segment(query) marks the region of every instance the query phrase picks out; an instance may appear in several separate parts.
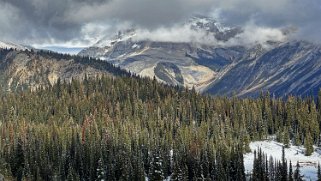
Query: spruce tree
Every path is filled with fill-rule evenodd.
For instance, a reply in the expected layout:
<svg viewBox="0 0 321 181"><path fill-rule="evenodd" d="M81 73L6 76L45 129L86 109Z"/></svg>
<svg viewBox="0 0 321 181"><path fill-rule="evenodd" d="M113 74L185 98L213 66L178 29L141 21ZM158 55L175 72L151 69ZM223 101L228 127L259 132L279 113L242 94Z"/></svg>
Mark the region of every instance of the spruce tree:
<svg viewBox="0 0 321 181"><path fill-rule="evenodd" d="M106 180L107 171L104 165L102 158L101 157L98 161L97 174L97 181L102 181Z"/></svg>
<svg viewBox="0 0 321 181"><path fill-rule="evenodd" d="M289 129L287 126L284 131L283 143L286 148L289 148L290 144L290 142Z"/></svg>
<svg viewBox="0 0 321 181"><path fill-rule="evenodd" d="M318 181L321 181L321 174L320 163L318 163Z"/></svg>
<svg viewBox="0 0 321 181"><path fill-rule="evenodd" d="M313 146L313 141L310 133L308 133L305 137L304 146L306 150L305 153L306 156L310 156L313 152L314 151Z"/></svg>
<svg viewBox="0 0 321 181"><path fill-rule="evenodd" d="M297 181L303 181L302 177L303 177L300 172L300 167L299 162L297 162L296 169L294 173L294 180Z"/></svg>
<svg viewBox="0 0 321 181"><path fill-rule="evenodd" d="M282 169L281 175L282 173L281 177L281 181L287 181L287 172L288 174L287 169L287 162L285 158L285 148L283 145L282 150L282 164L281 171Z"/></svg>
<svg viewBox="0 0 321 181"><path fill-rule="evenodd" d="M176 161L175 161L172 175L171 180L175 181L188 180L188 175L187 171L188 173L187 167L185 163L179 163Z"/></svg>
<svg viewBox="0 0 321 181"><path fill-rule="evenodd" d="M289 181L293 181L293 170L291 161L290 159L289 170L288 179Z"/></svg>
<svg viewBox="0 0 321 181"><path fill-rule="evenodd" d="M10 164L12 175L18 180L16 181L21 181L23 178L24 172L25 160L24 156L23 143L21 139L18 139L14 153L11 158Z"/></svg>
<svg viewBox="0 0 321 181"><path fill-rule="evenodd" d="M163 165L162 167L163 161L161 155L159 152L158 148L157 150L154 151L152 157L152 162L150 164L150 170L148 176L149 174L149 179L155 181L163 181L164 179Z"/></svg>

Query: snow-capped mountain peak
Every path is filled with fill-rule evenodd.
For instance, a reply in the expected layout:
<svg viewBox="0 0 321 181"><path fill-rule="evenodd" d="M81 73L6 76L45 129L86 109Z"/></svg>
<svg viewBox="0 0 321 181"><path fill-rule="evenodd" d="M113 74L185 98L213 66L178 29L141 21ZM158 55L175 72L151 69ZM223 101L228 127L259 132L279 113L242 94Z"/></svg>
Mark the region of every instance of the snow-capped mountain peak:
<svg viewBox="0 0 321 181"><path fill-rule="evenodd" d="M236 36L238 34L242 32L242 30L240 28L236 27L230 27L225 25L218 21L213 18L205 16L200 15L196 15L189 19L190 20L186 23L191 27L192 30L199 31L204 31L209 34L212 34L217 40L222 41L227 41L232 38Z"/></svg>
<svg viewBox="0 0 321 181"><path fill-rule="evenodd" d="M247 28L227 27L212 18L201 16L194 16L185 23L183 27L191 27L192 31L196 31L198 41L194 42L182 41L170 41L159 38L149 38L160 32L154 31L149 32L143 36L141 31L139 29L122 31L111 38L103 39L94 45L81 51L79 55L93 57L108 61L141 76L156 77L157 80L170 84L184 86L215 95L231 95L238 91L238 96L256 96L262 90L272 92L275 96L298 95L305 95L309 92L317 93L320 88L321 82L321 75L320 71L321 63L321 48L311 43L299 41L281 42L277 40L267 38L266 43L270 47L257 43L243 43L235 45L231 44L229 40L237 40L241 36L246 37L251 35L244 34ZM181 36L174 30L181 31L180 27L172 27L175 29L167 32L168 33L175 32L174 35ZM204 43L207 39L214 42L208 44ZM168 29L160 29L165 32ZM226 42L226 46L220 46ZM146 39L138 38L144 36ZM201 36L206 36L203 40ZM188 32L192 34L195 32Z"/></svg>
<svg viewBox="0 0 321 181"><path fill-rule="evenodd" d="M110 47L117 43L118 42L125 41L129 40L136 35L136 33L135 29L126 29L128 30L120 31L119 30L118 34L112 37L106 37L98 41L98 42L93 46L102 48L106 47Z"/></svg>
<svg viewBox="0 0 321 181"><path fill-rule="evenodd" d="M188 24L190 24L191 28L197 30L206 30L206 31L215 33L220 32L225 32L230 30L233 28L224 25L221 23L210 17L198 15L195 16L189 19Z"/></svg>

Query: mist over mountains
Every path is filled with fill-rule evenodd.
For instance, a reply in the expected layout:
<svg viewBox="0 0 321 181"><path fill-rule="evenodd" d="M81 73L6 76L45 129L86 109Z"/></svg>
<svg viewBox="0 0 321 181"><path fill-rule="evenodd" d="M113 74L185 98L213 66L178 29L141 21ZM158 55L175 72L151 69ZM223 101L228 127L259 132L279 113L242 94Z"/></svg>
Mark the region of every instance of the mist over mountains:
<svg viewBox="0 0 321 181"><path fill-rule="evenodd" d="M268 3L262 0L229 0L225 1L215 0L166 0L162 1L136 0L119 0L115 1L105 0L70 0L66 2L65 0L58 0L54 1L50 0L27 0L23 1L17 0L5 0L0 2L0 12L2 15L0 18L2 40L7 41L30 45L39 44L71 44L75 46L82 47L93 44L104 36L133 25L146 30L154 32L163 29L173 29L190 17L195 14L202 14L217 19L221 22L230 26L250 27L257 27L260 29L282 29L286 27L293 27L298 30L294 36L298 39L314 42L321 42L319 31L321 24L319 20L321 7L319 0L302 1L286 0L273 0Z"/></svg>
<svg viewBox="0 0 321 181"><path fill-rule="evenodd" d="M320 58L320 46L316 43L296 39L297 29L291 26L280 28L258 26L255 22L248 23L243 26L229 26L214 18L202 15L195 15L181 22L172 25L154 28L145 28L139 25L125 24L119 24L118 31L108 34L101 32L100 37L92 46L83 49L76 47L67 48L53 45L44 47L44 49L65 53L77 54L81 56L97 58L111 63L143 77L155 78L159 81L166 84L182 86L190 89L194 88L201 93L215 95L257 96L262 91L269 91L274 95L281 97L292 95L316 95L320 84L321 78L318 70ZM11 43L2 43L2 48L27 49L32 48Z"/></svg>
<svg viewBox="0 0 321 181"><path fill-rule="evenodd" d="M277 29L262 29L255 27L231 27L225 26L213 18L202 16L194 16L176 29L165 29L153 31L146 31L134 28L120 31L113 36L99 40L96 44L89 48L82 50L78 55L99 58L142 76L155 77L160 81L169 84L194 88L200 92L215 95L257 96L262 91L269 91L274 95L281 97L292 95L315 95L318 91L321 79L319 70L320 60L320 46L306 41L295 40L291 37L294 32L293 28Z"/></svg>

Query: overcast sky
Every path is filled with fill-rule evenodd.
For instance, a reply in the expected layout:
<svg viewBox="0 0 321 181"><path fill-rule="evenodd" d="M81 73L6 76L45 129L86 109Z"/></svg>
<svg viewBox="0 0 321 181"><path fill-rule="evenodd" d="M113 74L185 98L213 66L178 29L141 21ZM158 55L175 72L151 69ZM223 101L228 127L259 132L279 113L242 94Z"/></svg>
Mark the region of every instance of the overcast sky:
<svg viewBox="0 0 321 181"><path fill-rule="evenodd" d="M250 24L260 28L279 29L286 27L293 27L297 29L296 38L316 42L321 42L321 0L0 0L0 40L36 45L63 45L72 47L77 46L88 46L94 43L100 38L112 34L118 29L131 25L152 31L162 28L171 28L184 21L194 14L201 14L215 17L227 25L236 26L245 26Z"/></svg>

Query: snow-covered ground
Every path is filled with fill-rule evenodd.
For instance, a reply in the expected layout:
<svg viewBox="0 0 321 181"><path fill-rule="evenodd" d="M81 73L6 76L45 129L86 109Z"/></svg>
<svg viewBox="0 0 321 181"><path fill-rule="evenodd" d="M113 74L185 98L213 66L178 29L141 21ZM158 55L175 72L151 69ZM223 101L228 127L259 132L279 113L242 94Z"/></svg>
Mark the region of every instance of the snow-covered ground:
<svg viewBox="0 0 321 181"><path fill-rule="evenodd" d="M289 148L285 148L285 157L289 164L290 159L291 160L293 168L294 171L295 169L296 164L299 160L300 166L300 169L302 175L303 173L305 180L317 180L317 166L319 162L321 165L321 150L315 147L315 152L310 156L305 156L304 154L304 150L305 150L301 145L300 147L296 146L292 146ZM281 160L282 154L282 144L275 141L268 140L264 141L261 141L251 142L250 145L252 152L244 155L244 162L246 173L250 173L253 170L254 151L260 148L268 157L268 159L271 155L274 159Z"/></svg>

